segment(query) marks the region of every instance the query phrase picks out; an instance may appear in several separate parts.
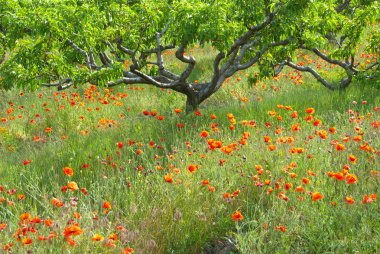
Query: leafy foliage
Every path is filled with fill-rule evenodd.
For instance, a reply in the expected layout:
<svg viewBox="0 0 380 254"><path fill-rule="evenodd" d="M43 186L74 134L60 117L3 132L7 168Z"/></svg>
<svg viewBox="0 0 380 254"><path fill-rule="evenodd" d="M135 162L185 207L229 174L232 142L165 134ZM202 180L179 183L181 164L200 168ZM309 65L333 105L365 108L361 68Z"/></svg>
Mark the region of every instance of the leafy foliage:
<svg viewBox="0 0 380 254"><path fill-rule="evenodd" d="M376 58L378 54L379 32L378 27L379 5L378 1L357 0L303 0L299 1L281 0L224 0L220 1L206 0L129 1L125 0L108 0L104 1L84 0L42 0L38 1L24 0L0 0L0 35L2 42L0 49L0 55L9 54L0 67L0 87L9 88L15 85L32 89L43 84L59 85L61 89L88 82L99 85L107 85L145 83L165 88L169 88L187 95L194 107L218 90L224 80L241 69L249 68L257 62L261 77L273 75L275 66L287 65L302 71L309 72L328 88L333 89L338 88L335 84L323 79L320 74L310 67L300 68L295 62L295 52L300 49L311 51L329 63L341 65L344 76L338 87L346 87L355 76L367 77L370 70L372 77L378 78L379 66ZM213 45L220 53L214 61L214 76L201 87L187 80L196 63L194 59L181 58L186 49L200 43ZM177 49L177 59L190 66L180 74L168 73L163 64L162 52L169 49ZM375 66L358 68L359 63L355 62L355 57L365 39L365 33L369 28L372 32L367 45L374 55ZM62 80L67 81L65 87Z"/></svg>

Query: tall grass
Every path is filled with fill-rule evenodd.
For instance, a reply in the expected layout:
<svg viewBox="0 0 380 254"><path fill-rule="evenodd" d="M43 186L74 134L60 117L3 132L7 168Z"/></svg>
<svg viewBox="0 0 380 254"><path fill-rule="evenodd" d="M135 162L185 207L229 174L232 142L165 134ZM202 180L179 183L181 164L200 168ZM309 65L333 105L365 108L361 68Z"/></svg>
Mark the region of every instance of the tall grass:
<svg viewBox="0 0 380 254"><path fill-rule="evenodd" d="M0 232L0 241L5 249L12 242L11 250L15 253L30 251L37 253L120 253L130 246L137 253L194 253L220 251L223 245L234 243L236 252L243 253L377 253L380 247L379 205L375 198L362 205L364 195L379 194L379 118L380 92L368 84L354 84L345 91L331 93L307 76L302 76L303 84L294 84L293 71L287 70L279 80L270 79L253 84L249 83L249 72L242 72L228 80L220 91L203 104L198 112L187 115L173 111L184 107L184 98L179 94L146 86L122 87L111 90L86 86L58 93L45 89L20 95L20 91L1 91L0 117L5 119L0 124L0 167L0 224L7 224ZM202 64L192 79L203 81L209 74L207 67L213 50L199 48L193 52ZM76 223L84 231L79 234L64 237L64 230ZM224 149L211 148L209 138L223 142ZM350 167L341 180L327 172L338 174L346 164ZM64 190L69 181L77 182L79 190ZM313 121L305 121L307 108L314 108ZM347 184L347 174L354 174L358 180L352 184ZM320 191L324 199L312 201L312 194ZM238 210L244 218L236 222L231 217ZM63 171L65 167L73 168L74 176L66 176ZM62 206L52 203L52 197L64 202ZM54 222L51 228L43 224L48 218ZM30 213L31 218L19 219L22 213ZM338 152L336 144L344 144L344 150ZM348 155L355 155L357 162L349 161ZM92 240L95 234L100 234L104 239ZM327 136L323 139L317 134L324 130ZM301 130L291 131L297 122ZM331 127L337 128L335 134L328 132ZM351 197L355 204L349 204L346 197ZM293 111L297 111L298 118L291 117ZM296 192L297 186L302 186L304 191ZM267 136L272 140L266 143L263 136ZM275 145L275 150L269 151L269 145ZM75 246L70 246L70 239L75 240ZM182 68L173 63L173 70ZM191 166L197 170L192 173L188 170ZM48 237L53 231L58 237ZM316 119L322 120L320 124L314 124ZM299 148L295 154L291 152L293 148ZM248 144L243 144L243 134ZM306 185L302 178L310 180ZM353 140L360 135L361 141ZM38 216L42 221L32 220Z"/></svg>

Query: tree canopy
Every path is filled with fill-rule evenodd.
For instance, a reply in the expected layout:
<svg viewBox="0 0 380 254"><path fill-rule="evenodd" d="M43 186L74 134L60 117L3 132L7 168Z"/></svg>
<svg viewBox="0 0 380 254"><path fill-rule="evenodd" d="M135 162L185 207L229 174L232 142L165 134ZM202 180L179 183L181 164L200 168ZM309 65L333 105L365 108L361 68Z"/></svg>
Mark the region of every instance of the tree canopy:
<svg viewBox="0 0 380 254"><path fill-rule="evenodd" d="M304 72L308 72L329 89L345 88L355 78L379 78L379 63L377 57L380 52L379 1L367 0L207 0L5 0L0 0L0 87L7 88L14 86L33 88L40 86L56 86L60 89L89 82L93 84L108 86L143 83L177 91L187 96L187 110L193 109L220 88L226 78L255 64L259 65L259 76L277 75L285 65ZM212 64L213 75L206 83L189 82L189 77L198 61L185 52L198 43L211 45L218 51ZM309 51L317 57L342 69L341 80L328 82L314 67L297 64L296 50ZM163 54L167 50L174 50L178 61L187 64L182 73L175 73L165 66ZM357 55L363 50L373 54L374 61L370 63L357 63Z"/></svg>

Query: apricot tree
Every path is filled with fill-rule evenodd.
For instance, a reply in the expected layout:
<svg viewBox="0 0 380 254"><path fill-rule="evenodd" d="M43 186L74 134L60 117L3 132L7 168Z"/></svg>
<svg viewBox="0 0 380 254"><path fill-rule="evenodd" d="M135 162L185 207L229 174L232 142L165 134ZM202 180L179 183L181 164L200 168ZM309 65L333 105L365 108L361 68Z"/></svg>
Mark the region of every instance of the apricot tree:
<svg viewBox="0 0 380 254"><path fill-rule="evenodd" d="M0 0L0 87L9 88L15 85L32 88L40 86L56 87L60 90L89 82L96 85L113 86L121 84L147 84L166 89L171 89L187 96L186 110L191 111L206 99L219 90L225 80L238 72L257 64L259 77L277 75L285 65L303 72L308 72L329 89L345 88L356 76L376 77L380 66L375 59L371 64L360 65L356 60L358 50L366 41L370 49L376 51L379 34L376 18L380 15L378 1L368 0L219 0L40 0ZM186 52L198 43L214 46L216 54L209 68L213 70L210 79L205 82L195 82L190 78L198 61ZM342 69L340 81L327 81L314 67L296 64L295 53L299 50L309 51L317 57ZM181 72L177 73L165 65L165 52L169 50L174 51L176 60L185 66ZM363 39L369 30L372 34L368 40Z"/></svg>

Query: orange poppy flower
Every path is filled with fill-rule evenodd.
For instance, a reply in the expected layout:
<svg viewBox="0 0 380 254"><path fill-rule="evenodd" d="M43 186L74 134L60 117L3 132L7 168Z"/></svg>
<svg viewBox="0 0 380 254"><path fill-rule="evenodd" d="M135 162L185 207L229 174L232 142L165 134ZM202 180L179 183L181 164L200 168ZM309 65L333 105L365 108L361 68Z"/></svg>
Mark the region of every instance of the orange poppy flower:
<svg viewBox="0 0 380 254"><path fill-rule="evenodd" d="M316 133L321 139L326 139L327 137L327 132L324 130L317 130Z"/></svg>
<svg viewBox="0 0 380 254"><path fill-rule="evenodd" d="M209 136L209 133L206 131L202 131L200 134L201 137L205 138Z"/></svg>
<svg viewBox="0 0 380 254"><path fill-rule="evenodd" d="M357 160L357 159L354 155L350 154L348 158L350 162L351 162L355 164L356 164Z"/></svg>
<svg viewBox="0 0 380 254"><path fill-rule="evenodd" d="M348 204L354 204L355 202L353 198L349 196L347 196L346 195L345 200Z"/></svg>
<svg viewBox="0 0 380 254"><path fill-rule="evenodd" d="M45 219L44 222L44 224L48 227L52 227L54 223L53 222L53 221L49 219Z"/></svg>
<svg viewBox="0 0 380 254"><path fill-rule="evenodd" d="M328 177L334 177L335 175L335 173L330 171L327 171L326 174Z"/></svg>
<svg viewBox="0 0 380 254"><path fill-rule="evenodd" d="M286 227L283 225L279 226L276 226L275 229L277 231L286 232Z"/></svg>
<svg viewBox="0 0 380 254"><path fill-rule="evenodd" d="M95 234L91 239L93 241L103 241L104 239L104 237L103 236L99 234Z"/></svg>
<svg viewBox="0 0 380 254"><path fill-rule="evenodd" d="M353 174L347 174L346 179L346 183L349 184L353 184L357 182L358 180L357 176Z"/></svg>
<svg viewBox="0 0 380 254"><path fill-rule="evenodd" d="M247 139L242 138L239 142L241 145L247 145Z"/></svg>
<svg viewBox="0 0 380 254"><path fill-rule="evenodd" d="M215 191L215 187L214 187L210 185L208 185L208 189L210 192L214 192Z"/></svg>
<svg viewBox="0 0 380 254"><path fill-rule="evenodd" d="M227 199L231 198L231 194L226 192L226 193L223 194L223 198L226 199Z"/></svg>
<svg viewBox="0 0 380 254"><path fill-rule="evenodd" d="M289 182L285 183L285 186L284 186L286 190L291 190L289 189L293 188L293 184L291 183L287 183Z"/></svg>
<svg viewBox="0 0 380 254"><path fill-rule="evenodd" d="M287 137L286 140L287 143L292 144L295 140L295 138L291 136L292 137Z"/></svg>
<svg viewBox="0 0 380 254"><path fill-rule="evenodd" d="M239 195L240 191L238 188L237 190L235 190L232 194L232 196L237 197Z"/></svg>
<svg viewBox="0 0 380 254"><path fill-rule="evenodd" d="M198 169L198 165L192 164L191 163L188 167L188 170L192 173L193 173Z"/></svg>
<svg viewBox="0 0 380 254"><path fill-rule="evenodd" d="M7 226L7 224L3 223L1 223L0 226L0 231L4 230Z"/></svg>
<svg viewBox="0 0 380 254"><path fill-rule="evenodd" d="M337 173L333 173L335 174L333 175L336 180L343 181L345 178L344 174L341 172Z"/></svg>
<svg viewBox="0 0 380 254"><path fill-rule="evenodd" d="M278 197L284 200L285 201L289 201L289 198L283 193L285 192L280 192L278 195Z"/></svg>
<svg viewBox="0 0 380 254"><path fill-rule="evenodd" d="M240 221L244 219L244 217L241 213L240 211L235 211L232 215L232 219L236 222L240 220Z"/></svg>
<svg viewBox="0 0 380 254"><path fill-rule="evenodd" d="M129 247L126 247L123 251L124 254L133 254L134 253L134 249Z"/></svg>
<svg viewBox="0 0 380 254"><path fill-rule="evenodd" d="M314 201L314 202L323 198L324 197L321 193L317 192L313 192L315 193L312 193L312 201Z"/></svg>
<svg viewBox="0 0 380 254"><path fill-rule="evenodd" d="M337 144L335 148L336 148L337 151L341 151L345 150L345 146L342 144Z"/></svg>
<svg viewBox="0 0 380 254"><path fill-rule="evenodd" d="M26 220L30 220L31 218L31 217L30 213L24 213L20 215L20 220L25 221Z"/></svg>
<svg viewBox="0 0 380 254"><path fill-rule="evenodd" d="M117 234L113 233L111 233L108 238L109 239L116 241L118 238Z"/></svg>
<svg viewBox="0 0 380 254"><path fill-rule="evenodd" d="M83 230L77 225L73 225L68 227L67 226L64 230L64 234L63 232L65 238L67 238L73 235L75 236L79 235L83 233Z"/></svg>
<svg viewBox="0 0 380 254"><path fill-rule="evenodd" d="M242 138L245 139L247 139L252 135L248 132L243 132Z"/></svg>
<svg viewBox="0 0 380 254"><path fill-rule="evenodd" d="M23 238L22 241L22 246L31 244L33 242L31 238Z"/></svg>
<svg viewBox="0 0 380 254"><path fill-rule="evenodd" d="M299 185L301 186L297 186L295 189L296 192L304 192L304 190L303 186Z"/></svg>
<svg viewBox="0 0 380 254"><path fill-rule="evenodd" d="M67 184L67 188L74 191L79 189L79 188L76 182L72 181Z"/></svg>
<svg viewBox="0 0 380 254"><path fill-rule="evenodd" d="M294 123L291 127L291 131L294 132L302 130L301 129L300 125L297 123L295 125Z"/></svg>
<svg viewBox="0 0 380 254"><path fill-rule="evenodd" d="M329 131L331 134L335 134L336 132L336 128L335 127L331 127L330 129L329 127Z"/></svg>
<svg viewBox="0 0 380 254"><path fill-rule="evenodd" d="M234 115L232 113L228 113L230 114L227 114L228 119L234 119Z"/></svg>
<svg viewBox="0 0 380 254"><path fill-rule="evenodd" d="M172 183L173 181L172 175L170 173L164 176L164 180L168 183Z"/></svg>
<svg viewBox="0 0 380 254"><path fill-rule="evenodd" d="M74 171L73 170L71 167L64 167L63 171L65 175L69 176L73 176Z"/></svg>
<svg viewBox="0 0 380 254"><path fill-rule="evenodd" d="M376 200L377 196L376 194L371 194L368 196L369 195L364 195L364 197L362 201L362 204L365 204L373 202Z"/></svg>
<svg viewBox="0 0 380 254"><path fill-rule="evenodd" d="M231 147L227 146L224 146L220 148L220 152L221 151L226 154L230 154L233 150Z"/></svg>
<svg viewBox="0 0 380 254"><path fill-rule="evenodd" d="M65 204L63 202L58 199L53 197L51 201L53 205L53 206L60 207L61 207Z"/></svg>
<svg viewBox="0 0 380 254"><path fill-rule="evenodd" d="M314 108L308 108L304 111L309 114L314 114L315 111Z"/></svg>
<svg viewBox="0 0 380 254"><path fill-rule="evenodd" d="M111 209L112 207L110 202L108 201L104 201L103 205L101 206L105 209Z"/></svg>
<svg viewBox="0 0 380 254"><path fill-rule="evenodd" d="M202 185L208 185L209 184L209 180L206 179L202 181Z"/></svg>
<svg viewBox="0 0 380 254"><path fill-rule="evenodd" d="M315 126L320 126L322 122L321 120L317 119L316 119L313 124Z"/></svg>

